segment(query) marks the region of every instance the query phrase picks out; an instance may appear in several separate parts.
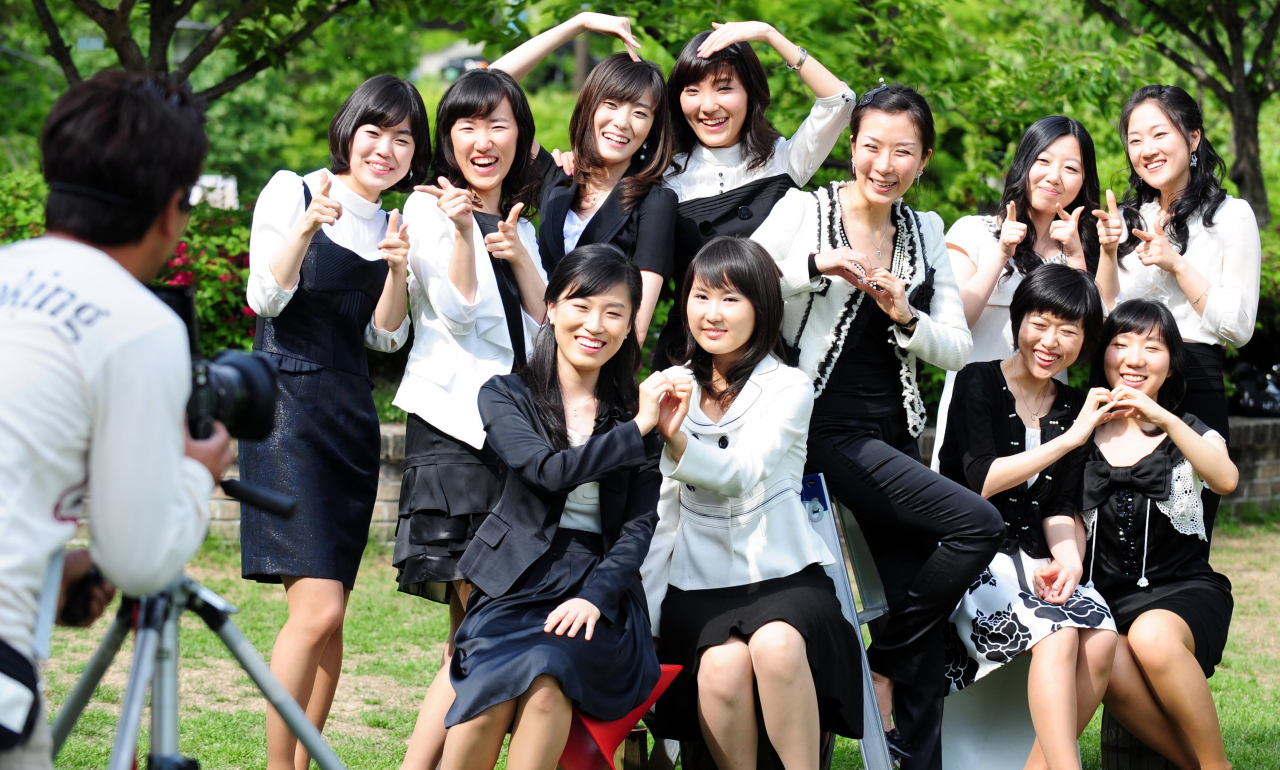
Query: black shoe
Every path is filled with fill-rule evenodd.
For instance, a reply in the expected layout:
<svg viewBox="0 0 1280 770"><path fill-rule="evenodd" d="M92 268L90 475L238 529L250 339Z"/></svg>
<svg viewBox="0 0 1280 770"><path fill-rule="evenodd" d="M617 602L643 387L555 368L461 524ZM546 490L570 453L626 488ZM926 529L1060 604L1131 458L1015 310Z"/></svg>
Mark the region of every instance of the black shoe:
<svg viewBox="0 0 1280 770"><path fill-rule="evenodd" d="M908 743L904 740L899 730L896 727L885 732L885 738L891 757L897 760L911 759L912 755L907 749Z"/></svg>

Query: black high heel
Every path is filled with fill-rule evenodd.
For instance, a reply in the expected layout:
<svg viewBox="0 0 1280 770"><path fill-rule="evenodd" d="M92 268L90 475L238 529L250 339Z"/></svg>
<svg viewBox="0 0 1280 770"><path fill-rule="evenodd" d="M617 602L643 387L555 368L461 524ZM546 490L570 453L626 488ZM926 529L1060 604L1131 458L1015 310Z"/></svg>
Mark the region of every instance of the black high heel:
<svg viewBox="0 0 1280 770"><path fill-rule="evenodd" d="M895 727L885 732L885 738L891 757L899 761L912 758L912 754L907 748L909 745L902 736L898 728Z"/></svg>

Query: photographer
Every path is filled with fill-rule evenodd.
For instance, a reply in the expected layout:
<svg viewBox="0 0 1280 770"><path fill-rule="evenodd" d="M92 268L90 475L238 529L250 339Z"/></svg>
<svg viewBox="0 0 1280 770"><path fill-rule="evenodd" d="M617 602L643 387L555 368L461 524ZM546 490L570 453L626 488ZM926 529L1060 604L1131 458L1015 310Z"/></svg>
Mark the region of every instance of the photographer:
<svg viewBox="0 0 1280 770"><path fill-rule="evenodd" d="M33 661L42 620L60 610L65 598L48 596L90 570L84 553L70 552L60 575L58 557L75 533L87 499L92 503L90 556L107 580L129 595L158 591L174 579L206 535L211 488L232 461L227 430L218 424L211 438L195 442L185 431L185 407L191 391L191 364L185 325L145 287L172 253L188 221L190 190L198 178L207 146L202 113L188 91L151 76L113 70L73 86L53 107L40 136L45 178L50 189L46 204L46 236L0 249L0 467L0 769L51 767L51 740L38 695ZM85 624L101 613L111 592L103 587L90 589Z"/></svg>

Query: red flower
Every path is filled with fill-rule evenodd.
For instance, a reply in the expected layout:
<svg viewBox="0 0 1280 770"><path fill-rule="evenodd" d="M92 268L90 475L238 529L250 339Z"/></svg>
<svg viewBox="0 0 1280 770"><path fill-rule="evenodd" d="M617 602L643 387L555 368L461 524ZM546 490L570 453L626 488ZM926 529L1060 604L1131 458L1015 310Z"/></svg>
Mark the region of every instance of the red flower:
<svg viewBox="0 0 1280 770"><path fill-rule="evenodd" d="M186 256L188 250L188 246L187 242L183 241L178 244L176 248L176 256L180 258Z"/></svg>
<svg viewBox="0 0 1280 770"><path fill-rule="evenodd" d="M254 327L250 327L249 332L249 333L251 337L255 337L256 335L256 326Z"/></svg>
<svg viewBox="0 0 1280 770"><path fill-rule="evenodd" d="M168 281L169 285L182 286L192 285L193 281L193 274L189 271L183 271L177 273Z"/></svg>
<svg viewBox="0 0 1280 770"><path fill-rule="evenodd" d="M225 283L231 280L232 276L226 273L223 273L218 276L218 280Z"/></svg>
<svg viewBox="0 0 1280 770"><path fill-rule="evenodd" d="M181 256L176 256L169 261L169 266L175 268L180 267L186 264L188 261Z"/></svg>
<svg viewBox="0 0 1280 770"><path fill-rule="evenodd" d="M255 312L252 308L248 306L244 306L242 309L242 314L248 318L252 318L256 316Z"/></svg>

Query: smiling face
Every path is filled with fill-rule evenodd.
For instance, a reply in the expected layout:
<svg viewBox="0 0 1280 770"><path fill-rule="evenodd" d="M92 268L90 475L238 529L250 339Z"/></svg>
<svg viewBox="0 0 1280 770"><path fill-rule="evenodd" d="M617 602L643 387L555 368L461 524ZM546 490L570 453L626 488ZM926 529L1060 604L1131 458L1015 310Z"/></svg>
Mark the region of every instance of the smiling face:
<svg viewBox="0 0 1280 770"><path fill-rule="evenodd" d="M593 117L593 135L598 153L605 166L628 165L648 137L654 122L654 99L651 94L632 102L607 97L597 107Z"/></svg>
<svg viewBox="0 0 1280 770"><path fill-rule="evenodd" d="M687 85L680 94L680 109L699 142L706 147L715 148L731 147L738 143L748 112L748 95L740 79L731 67L727 66L698 82Z"/></svg>
<svg viewBox="0 0 1280 770"><path fill-rule="evenodd" d="M559 301L548 303L547 321L553 325L560 361L568 364L581 372L597 370L615 355L630 332L633 309L627 285L619 282L606 291L589 297L567 298L568 290Z"/></svg>
<svg viewBox="0 0 1280 770"><path fill-rule="evenodd" d="M1179 191L1186 188L1190 175L1190 153L1199 146L1200 130L1191 131L1190 144L1155 101L1146 101L1132 110L1127 130L1127 148L1130 162L1138 175L1145 183L1158 190Z"/></svg>
<svg viewBox="0 0 1280 770"><path fill-rule="evenodd" d="M350 168L348 173L353 181L376 199L380 193L399 183L410 170L415 148L415 142L409 119L407 118L397 125L390 127L381 127L370 124L360 125L353 135L350 151Z"/></svg>
<svg viewBox="0 0 1280 770"><path fill-rule="evenodd" d="M509 100L504 98L487 117L470 117L457 120L452 126L449 133L455 159L465 178L470 189L481 194L499 191L503 182L515 159L519 134L514 114Z"/></svg>
<svg viewBox="0 0 1280 770"><path fill-rule="evenodd" d="M1075 363L1082 349L1084 337L1082 324L1078 321L1067 321L1048 311L1031 311L1024 316L1019 329L1016 351L1027 371L1037 380L1048 380Z"/></svg>
<svg viewBox="0 0 1280 770"><path fill-rule="evenodd" d="M902 197L914 182L917 174L923 172L931 152L924 150L920 132L913 119L906 113L889 113L873 110L862 116L857 135L852 138L853 163L856 173L856 182L863 196L872 204L889 204Z"/></svg>
<svg viewBox="0 0 1280 770"><path fill-rule="evenodd" d="M1060 137L1042 151L1033 163L1028 173L1028 191L1032 207L1038 211L1053 213L1059 204L1065 208L1077 198L1084 183L1084 166L1079 142L1074 136L1065 135Z"/></svg>
<svg viewBox="0 0 1280 770"><path fill-rule="evenodd" d="M756 312L754 306L742 293L732 286L720 289L710 287L696 277L688 296L687 309L689 327L697 344L705 351L714 357L740 353L751 337L755 327Z"/></svg>
<svg viewBox="0 0 1280 770"><path fill-rule="evenodd" d="M1142 392L1152 399L1156 399L1161 386L1169 376L1171 365L1169 348L1157 329L1153 326L1146 330L1127 333L1118 335L1109 342L1104 358L1105 377L1112 388L1122 384L1130 386Z"/></svg>

